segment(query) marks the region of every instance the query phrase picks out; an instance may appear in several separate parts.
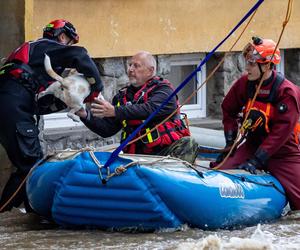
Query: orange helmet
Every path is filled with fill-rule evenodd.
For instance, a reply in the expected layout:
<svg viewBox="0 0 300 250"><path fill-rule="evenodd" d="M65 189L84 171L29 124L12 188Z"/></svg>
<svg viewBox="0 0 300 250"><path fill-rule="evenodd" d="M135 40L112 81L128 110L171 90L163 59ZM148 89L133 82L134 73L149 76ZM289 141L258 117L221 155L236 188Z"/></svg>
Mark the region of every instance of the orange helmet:
<svg viewBox="0 0 300 250"><path fill-rule="evenodd" d="M280 52L278 48L275 51L276 44L273 40L269 39L262 39L258 37L252 37L253 43L248 43L246 47L244 48L243 53L243 54L247 61L250 61L260 63L267 63L271 61L271 62L275 64L279 64L281 59Z"/></svg>

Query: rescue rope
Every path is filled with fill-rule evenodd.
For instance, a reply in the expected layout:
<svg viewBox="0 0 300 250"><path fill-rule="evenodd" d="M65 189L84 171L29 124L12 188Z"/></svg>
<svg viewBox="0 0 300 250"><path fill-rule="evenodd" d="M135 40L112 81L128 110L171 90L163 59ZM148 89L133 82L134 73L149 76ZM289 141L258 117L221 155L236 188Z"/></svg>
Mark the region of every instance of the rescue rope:
<svg viewBox="0 0 300 250"><path fill-rule="evenodd" d="M93 151L89 151L89 153L91 157L94 162L98 167L99 176L102 183L102 184L106 184L110 178L121 175L123 173L129 168L133 166L137 166L141 164L146 165L153 165L157 163L162 162L166 160L174 160L183 164L191 168L197 172L203 178L203 174L196 169L192 164L188 162L174 157L168 156L163 156L156 160L151 161L139 160L130 162L124 166L122 165L118 167L115 168L114 172L110 173L110 168L109 166L105 168L107 171L107 175L104 179L101 169L105 167L105 166L100 163L95 155Z"/></svg>
<svg viewBox="0 0 300 250"><path fill-rule="evenodd" d="M11 196L0 208L0 212L4 211L3 210L11 201L18 193L23 186L34 169L46 161L51 157L54 155L46 155L46 156L36 162L25 177L16 190Z"/></svg>
<svg viewBox="0 0 300 250"><path fill-rule="evenodd" d="M276 45L270 60L267 65L268 69L270 67L271 63L271 62L278 47L285 29L290 19L292 10L293 2L293 0L289 0L287 7L286 15L282 25L282 29L280 34ZM238 145L239 139L239 137L245 133L245 132L242 125L238 132L238 134L229 152L225 157L222 162L221 162L216 166L212 169L218 169L224 164L235 149ZM252 100L249 106L250 106L245 116L244 121L247 121L247 119L253 106L263 82L265 79L267 71L266 71L261 78Z"/></svg>
<svg viewBox="0 0 300 250"><path fill-rule="evenodd" d="M164 156L159 158L159 159L151 161L139 160L130 162L127 164L123 166L123 165L120 166L115 168L114 172L110 173L109 167L107 167L107 176L108 177L104 178L101 172L101 170L104 166L98 160L93 151L89 151L89 153L95 164L98 166L99 174L102 184L106 184L109 180L110 178L121 175L122 174L127 171L130 167L141 165L153 165L170 159L179 162L188 167L192 169L202 178L204 178L204 176L203 172L196 168L198 167L203 168L207 170L220 172L224 174L235 178L238 179L243 182L246 182L262 186L271 187L275 188L278 192L285 196L285 192L280 189L276 184L272 182L266 183L262 183L257 181L251 180L248 178L244 176L240 176L233 174L227 172L223 170L211 169L211 168L195 164L193 166L192 164L188 162L174 157L168 156Z"/></svg>
<svg viewBox="0 0 300 250"><path fill-rule="evenodd" d="M102 184L106 184L109 180L110 178L121 175L122 174L127 171L130 167L141 165L154 165L158 163L163 162L170 159L179 162L188 167L192 169L202 178L204 178L204 176L203 172L196 168L199 167L203 168L207 170L220 172L224 174L235 178L238 179L243 182L246 182L262 186L271 187L275 188L278 192L285 196L285 192L280 189L276 184L272 182L266 183L262 183L257 181L251 180L248 178L244 176L240 176L233 174L227 172L223 170L212 169L208 167L197 165L198 164L192 165L192 164L188 162L174 157L169 156L165 156L158 158L160 159L150 161L142 160L133 161L128 163L129 164L119 166L115 168L114 172L110 172L109 167L107 167L107 176L108 177L104 178L101 172L101 170L104 166L98 160L94 153L94 151L89 151L89 153L95 164L98 166L99 174Z"/></svg>
<svg viewBox="0 0 300 250"><path fill-rule="evenodd" d="M110 157L105 164L104 167L108 167L111 163L113 163L116 158L121 150L127 145L129 141L131 141L142 128L170 101L171 97L172 98L194 77L199 70L200 72L202 67L207 61L223 43L227 40L248 17L261 5L264 0L258 0L257 2L246 14L239 22L228 34L207 56L203 59L198 67L179 85L173 92L155 111L137 128L126 138L118 148L113 151Z"/></svg>

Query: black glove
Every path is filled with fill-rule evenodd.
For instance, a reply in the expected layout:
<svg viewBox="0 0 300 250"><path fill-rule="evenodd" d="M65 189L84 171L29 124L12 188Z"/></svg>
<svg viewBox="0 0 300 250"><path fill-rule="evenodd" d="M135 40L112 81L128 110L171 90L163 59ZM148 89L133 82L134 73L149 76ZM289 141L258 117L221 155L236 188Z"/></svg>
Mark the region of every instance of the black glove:
<svg viewBox="0 0 300 250"><path fill-rule="evenodd" d="M260 169L262 169L267 163L269 157L265 150L259 149L255 152L254 158L250 159L238 166L238 169L243 169L251 173L252 174L257 174L257 170Z"/></svg>
<svg viewBox="0 0 300 250"><path fill-rule="evenodd" d="M257 172L257 168L259 167L259 163L254 159L249 159L251 160L247 160L244 164L243 162L242 164L238 166L238 169L242 169L251 173L251 174L255 174L256 176Z"/></svg>
<svg viewBox="0 0 300 250"><path fill-rule="evenodd" d="M237 131L233 131L232 130L224 132L226 144L225 148L227 148L233 145L234 141L235 140L237 135ZM217 163L217 164L222 162L229 152L230 151L225 151L227 152L221 152L223 153L219 154L215 162Z"/></svg>

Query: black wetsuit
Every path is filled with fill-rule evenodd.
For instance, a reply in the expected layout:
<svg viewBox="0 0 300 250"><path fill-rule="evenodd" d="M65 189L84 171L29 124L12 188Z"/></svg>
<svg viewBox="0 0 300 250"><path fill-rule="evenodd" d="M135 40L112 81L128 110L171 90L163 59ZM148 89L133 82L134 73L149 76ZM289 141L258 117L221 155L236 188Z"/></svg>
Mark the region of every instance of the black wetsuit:
<svg viewBox="0 0 300 250"><path fill-rule="evenodd" d="M45 53L50 57L52 66L57 73L61 73L66 68L75 68L87 77L91 77L95 79L95 84L91 86L92 92L101 91L103 87L98 69L84 47L63 45L55 41L47 39L40 39L35 41L24 43L10 55L4 65L0 70L0 115L1 119L0 128L0 142L5 149L9 158L13 165L17 169L10 177L3 191L0 202L0 207L7 201L16 190L31 168L43 155L38 136L39 132L38 127L38 116L42 114L52 113L66 108L66 105L52 95L48 95L40 99L38 103L35 100L35 94L46 88L52 79L48 76L44 68L44 55ZM25 185L21 190L3 211L10 210L13 206L18 207L23 201L27 202Z"/></svg>

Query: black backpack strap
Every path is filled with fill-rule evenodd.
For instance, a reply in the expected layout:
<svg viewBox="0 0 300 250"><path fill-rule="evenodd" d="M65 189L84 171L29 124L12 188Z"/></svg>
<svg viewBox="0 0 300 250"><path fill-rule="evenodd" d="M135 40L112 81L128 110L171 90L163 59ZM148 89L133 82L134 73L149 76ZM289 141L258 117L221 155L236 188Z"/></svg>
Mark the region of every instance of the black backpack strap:
<svg viewBox="0 0 300 250"><path fill-rule="evenodd" d="M281 73L277 72L275 81L274 82L272 88L268 97L266 101L272 103L274 103L276 99L277 95L277 91L280 85L281 85L285 78L284 77Z"/></svg>

